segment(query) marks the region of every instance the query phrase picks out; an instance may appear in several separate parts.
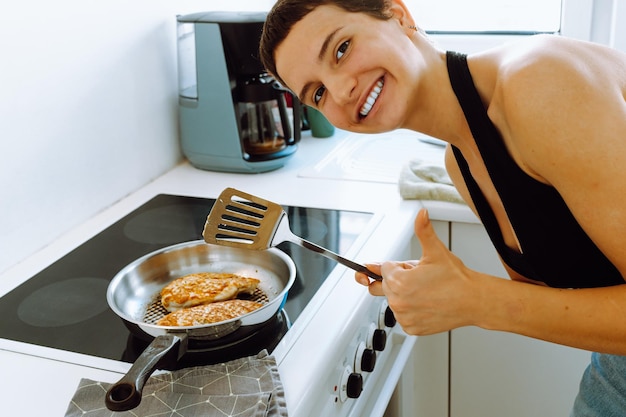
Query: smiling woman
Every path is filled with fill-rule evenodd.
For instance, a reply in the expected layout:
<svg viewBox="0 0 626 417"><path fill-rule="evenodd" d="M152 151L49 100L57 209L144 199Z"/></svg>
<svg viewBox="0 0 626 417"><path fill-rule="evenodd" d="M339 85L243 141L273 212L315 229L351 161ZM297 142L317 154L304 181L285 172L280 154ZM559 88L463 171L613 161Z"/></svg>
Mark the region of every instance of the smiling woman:
<svg viewBox="0 0 626 417"><path fill-rule="evenodd" d="M418 16L401 0L280 0L267 17L262 47L269 69L277 74L306 104L320 110L337 128L360 133L377 133L402 128L447 141L445 163L449 175L459 193L481 221L501 259L509 280L469 267L437 237L425 209L419 212L413 227L423 253L419 262L386 261L367 265L384 279L373 283L359 272L354 278L375 296L385 296L398 322L407 333L422 336L471 327L500 331L595 352L571 416L590 415L585 407L593 407L598 415L626 415L626 381L618 377L626 371L626 322L620 320L626 300L626 175L620 167L626 164L626 106L626 54L591 42L583 42L562 36L526 32L515 41L471 54L439 47L416 22ZM470 11L459 4L453 13L471 21ZM290 19L289 27L276 28ZM590 211L588 200L596 203Z"/></svg>

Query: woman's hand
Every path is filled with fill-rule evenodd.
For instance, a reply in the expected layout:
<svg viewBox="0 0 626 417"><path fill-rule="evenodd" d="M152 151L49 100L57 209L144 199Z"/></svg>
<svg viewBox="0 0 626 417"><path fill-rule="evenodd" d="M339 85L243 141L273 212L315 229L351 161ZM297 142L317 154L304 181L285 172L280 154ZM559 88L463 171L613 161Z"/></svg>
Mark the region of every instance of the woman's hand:
<svg viewBox="0 0 626 417"><path fill-rule="evenodd" d="M386 262L382 264L367 264L368 269L381 274L383 278L383 282L372 282L363 274L355 274L356 281L364 285L368 285L370 293L374 295L385 295L398 322L408 334L422 335L437 333L473 323L474 314L481 305L476 283L472 278L478 276L475 272L468 269L459 258L452 254L436 235L429 220L427 211L423 208L418 214L415 221L415 233L421 243L423 254L420 261Z"/></svg>

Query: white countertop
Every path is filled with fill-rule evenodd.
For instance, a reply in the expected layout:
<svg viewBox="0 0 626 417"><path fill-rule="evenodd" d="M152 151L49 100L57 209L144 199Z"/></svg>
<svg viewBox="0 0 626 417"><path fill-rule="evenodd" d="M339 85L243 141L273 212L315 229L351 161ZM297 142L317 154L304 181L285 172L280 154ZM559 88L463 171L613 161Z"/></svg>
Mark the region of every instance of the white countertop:
<svg viewBox="0 0 626 417"><path fill-rule="evenodd" d="M359 260L374 260L368 256L385 256L385 247L395 235L405 235L413 229L410 221L421 206L428 207L431 219L477 223L476 218L465 205L432 201L405 201L400 197L396 183L340 178L325 173L315 174L317 164L346 140L355 140L354 136L341 132L332 138L316 139L305 134L294 157L282 168L272 172L260 174L240 174L222 173L199 170L184 162L64 235L53 243L0 275L0 297L48 265L156 195L164 193L198 197L214 198L226 187L233 187L284 205L290 205L382 213L385 219L359 253ZM0 362L3 376L0 380L0 394L2 415L20 415L63 416L80 378L88 378L109 382L116 382L128 368L129 364L84 356L84 366L64 362L63 352L0 339ZM420 147L431 153L436 146L420 142L411 152L419 152ZM402 164L409 155L398 155L397 164ZM392 145L394 133L387 135Z"/></svg>

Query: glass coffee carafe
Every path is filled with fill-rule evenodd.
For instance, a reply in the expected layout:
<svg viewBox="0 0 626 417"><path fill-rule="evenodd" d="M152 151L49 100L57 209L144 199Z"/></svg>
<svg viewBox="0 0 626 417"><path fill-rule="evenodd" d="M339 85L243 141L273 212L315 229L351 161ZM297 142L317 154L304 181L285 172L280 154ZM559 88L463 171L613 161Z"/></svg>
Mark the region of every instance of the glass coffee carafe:
<svg viewBox="0 0 626 417"><path fill-rule="evenodd" d="M291 122L285 96L286 92L270 75L262 75L258 77L253 77L240 84L238 97L237 108L241 140L244 151L251 156L267 156L279 152L287 147L292 141L292 133Z"/></svg>

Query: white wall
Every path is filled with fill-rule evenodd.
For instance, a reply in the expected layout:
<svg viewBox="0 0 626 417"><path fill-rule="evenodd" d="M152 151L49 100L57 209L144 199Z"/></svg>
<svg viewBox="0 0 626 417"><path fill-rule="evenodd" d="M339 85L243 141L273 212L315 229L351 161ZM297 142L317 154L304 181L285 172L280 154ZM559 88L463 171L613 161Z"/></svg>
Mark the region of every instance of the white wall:
<svg viewBox="0 0 626 417"><path fill-rule="evenodd" d="M0 5L0 272L22 260L70 229L171 168L181 160L177 134L176 15L207 10L265 10L274 2L270 0L231 0L227 2L179 0L55 0L8 0Z"/></svg>
<svg viewBox="0 0 626 417"><path fill-rule="evenodd" d="M562 33L565 36L586 40L606 45L622 51L626 51L626 3L622 0L563 0Z"/></svg>

